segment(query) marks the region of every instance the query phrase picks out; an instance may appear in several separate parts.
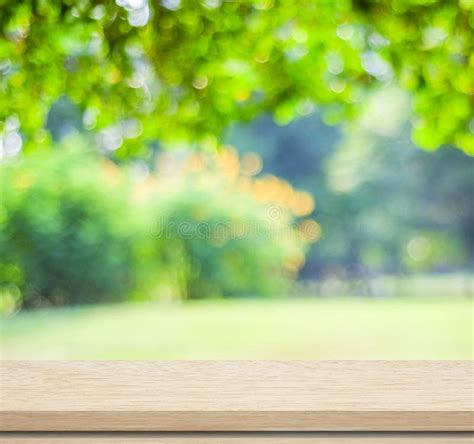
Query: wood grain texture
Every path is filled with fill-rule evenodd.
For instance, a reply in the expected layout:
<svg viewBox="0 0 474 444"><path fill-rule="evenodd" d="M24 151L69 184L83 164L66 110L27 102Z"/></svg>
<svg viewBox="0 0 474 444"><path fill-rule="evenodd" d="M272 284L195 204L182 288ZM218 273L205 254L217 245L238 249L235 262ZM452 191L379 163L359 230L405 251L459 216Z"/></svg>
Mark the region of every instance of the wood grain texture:
<svg viewBox="0 0 474 444"><path fill-rule="evenodd" d="M188 444L204 444L208 443L231 444L305 444L309 443L320 444L437 444L473 444L473 434L461 432L449 433L379 433L375 432L367 433L341 433L335 432L317 433L258 433L252 432L230 433L162 433L158 432L144 433L137 432L125 433L76 433L72 432L54 433L31 433L0 433L0 442L11 444L55 444L59 443L72 444L79 444L90 443L94 444L111 443L127 443L136 444L140 443L175 444L181 443Z"/></svg>
<svg viewBox="0 0 474 444"><path fill-rule="evenodd" d="M0 365L0 431L466 431L473 430L474 389L472 361L284 361L162 361L158 362L116 361L3 361Z"/></svg>

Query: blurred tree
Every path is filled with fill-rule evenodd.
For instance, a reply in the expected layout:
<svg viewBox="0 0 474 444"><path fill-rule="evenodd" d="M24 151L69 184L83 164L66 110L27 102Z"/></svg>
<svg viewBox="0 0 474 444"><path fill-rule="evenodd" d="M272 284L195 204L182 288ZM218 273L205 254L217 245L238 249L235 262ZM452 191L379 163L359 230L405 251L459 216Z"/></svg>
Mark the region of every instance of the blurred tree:
<svg viewBox="0 0 474 444"><path fill-rule="evenodd" d="M227 148L214 155L178 150L157 157L157 173L148 170L143 161L139 172L136 164L128 163L128 168L119 168L114 163L84 149L78 139L70 137L56 151L39 151L19 159L8 159L0 164L0 298L0 310L9 313L20 307L29 308L53 305L72 305L119 301L126 299L170 298L194 299L221 296L257 296L283 294L288 290L304 263L306 251L319 234L318 223L306 217L314 207L311 195L274 176L253 178L259 170L259 158L246 156L240 159L234 149Z"/></svg>
<svg viewBox="0 0 474 444"><path fill-rule="evenodd" d="M0 0L0 90L0 119L3 123L3 151L13 153L21 147L21 134L25 149L49 144L50 135L44 128L49 110L63 96L80 107L84 128L97 131L105 148L123 157L133 154L144 154L148 147L141 142L157 139L168 141L188 140L205 147L213 147L224 128L232 121L252 118L262 112L271 112L278 123L283 124L300 115L307 115L315 105L322 105L323 120L332 123L351 115L363 98L363 92L375 84L397 78L401 85L413 92L415 108L414 137L417 144L432 149L444 144L452 144L474 154L473 117L474 67L472 30L474 4L471 0L435 2L431 0L353 0L331 1L261 0L228 2L219 0L164 0L160 3L147 0L43 1L26 0L11 2Z"/></svg>
<svg viewBox="0 0 474 444"><path fill-rule="evenodd" d="M157 261L163 276L162 284L182 299L196 299L217 296L257 296L285 294L304 263L306 250L317 238L319 226L314 220L305 218L313 209L313 200L309 194L301 190L296 190L287 182L274 176L252 177L260 172L261 160L257 156L247 155L240 158L232 147L227 147L214 155L179 151L161 153L157 160L157 174L150 174L147 179L138 189L139 195L148 200L145 206L151 209L156 225L152 232L155 242Z"/></svg>
<svg viewBox="0 0 474 444"><path fill-rule="evenodd" d="M301 119L281 128L265 116L247 125L239 125L232 128L227 137L242 153L253 151L263 156L263 174L275 174L312 193L317 204L311 216L316 218L322 227L321 237L308 253L305 267L301 271L302 278L314 278L334 273L353 278L381 272L398 273L414 270L428 271L469 270L474 264L474 199L474 159L460 151L444 147L433 154L414 149L409 137L409 103L407 95L392 87L386 87L370 94L359 117L344 128L326 126L317 114Z"/></svg>
<svg viewBox="0 0 474 444"><path fill-rule="evenodd" d="M2 163L0 170L0 187L2 194L0 201L0 299L9 299L11 308L17 306L32 307L52 305L71 305L123 300L129 297L137 282L135 247L139 240L140 231L136 226L142 220L125 217L134 210L129 207L125 187L117 183L120 179L109 161L97 162L96 156L77 150L62 149L52 153L38 152L19 162L13 160Z"/></svg>

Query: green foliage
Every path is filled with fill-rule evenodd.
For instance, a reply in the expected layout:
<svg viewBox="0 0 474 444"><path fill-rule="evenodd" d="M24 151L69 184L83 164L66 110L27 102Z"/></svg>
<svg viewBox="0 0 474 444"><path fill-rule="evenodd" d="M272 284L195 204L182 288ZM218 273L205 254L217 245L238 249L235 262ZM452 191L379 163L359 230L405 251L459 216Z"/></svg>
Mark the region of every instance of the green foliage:
<svg viewBox="0 0 474 444"><path fill-rule="evenodd" d="M4 162L0 167L0 187L2 191L0 214L0 312L10 312L20 305L27 308L48 305L74 305L133 299L173 298L191 299L222 296L282 294L303 263L307 242L304 232L299 232L288 209L277 209L276 217L270 217L268 203L259 202L252 194L236 192L234 179L251 185L251 179L238 174L226 180L226 172L204 166L200 172L186 173L178 180L151 173L146 179L132 179L114 163L80 150L68 150L63 146L54 151L45 151ZM232 168L238 164L237 155L224 152L222 161L233 161ZM293 192L297 199L302 193Z"/></svg>
<svg viewBox="0 0 474 444"><path fill-rule="evenodd" d="M433 153L415 149L409 138L407 121L409 113L408 97L397 88L385 87L370 94L359 116L344 127L329 127L323 124L318 116L309 116L284 127L278 127L267 117L257 119L249 125L237 125L227 139L244 153L254 150L263 157L264 172L277 175L310 192L316 201L316 218L322 229L321 237L307 254L306 265L299 275L305 280L334 275L344 278L365 278L379 272L398 274L422 270L433 273L457 270L471 270L474 263L474 183L473 179L474 159L459 150L443 148Z"/></svg>
<svg viewBox="0 0 474 444"><path fill-rule="evenodd" d="M126 297L133 285L133 257L130 220L126 218L123 191L110 187L101 177L97 162L91 157L77 152L59 151L52 154L39 153L22 160L13 161L3 164L0 169L0 187L3 191L0 208L0 288L3 305L31 307L45 305L66 305L120 300Z"/></svg>
<svg viewBox="0 0 474 444"><path fill-rule="evenodd" d="M472 133L474 60L472 56L473 2L469 0L436 2L429 0L330 1L262 0L229 2L225 1L167 0L162 2L117 0L78 1L2 1L0 27L3 37L0 41L0 121L18 115L27 148L49 143L49 136L43 129L49 109L61 96L66 96L82 109L85 129L114 131L114 140L109 146L119 156L144 153L147 147L139 142L157 139L171 141L186 139L205 146L214 146L222 130L232 121L251 118L261 112L272 111L277 122L284 124L296 117L310 112L314 105L322 105L325 120L331 123L351 114L363 100L363 92L376 83L398 79L402 86L413 92L416 115L414 137L418 144L433 149L442 144L453 144L470 153L474 153L474 138Z"/></svg>
<svg viewBox="0 0 474 444"><path fill-rule="evenodd" d="M247 196L240 195L228 189L209 187L199 190L193 189L197 182L189 182L182 189L168 197L162 198L158 204L157 217L158 224L154 233L157 240L165 281L178 292L179 297L186 299L196 299L217 296L284 294L294 273L284 266L296 261L304 259L305 242L291 227L286 219L276 221L268 218L264 207Z"/></svg>

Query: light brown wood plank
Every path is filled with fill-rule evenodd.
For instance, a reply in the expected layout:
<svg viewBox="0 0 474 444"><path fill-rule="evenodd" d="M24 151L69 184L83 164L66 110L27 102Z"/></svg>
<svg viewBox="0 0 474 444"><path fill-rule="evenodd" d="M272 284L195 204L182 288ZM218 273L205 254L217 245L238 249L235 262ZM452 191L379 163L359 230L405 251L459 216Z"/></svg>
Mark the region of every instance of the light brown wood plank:
<svg viewBox="0 0 474 444"><path fill-rule="evenodd" d="M72 432L54 433L18 433L12 434L0 433L0 441L10 444L35 444L60 443L73 444L90 443L94 444L109 443L130 443L134 444L141 443L176 444L180 443L189 444L219 443L226 444L250 444L254 443L263 444L300 444L310 443L321 444L325 443L332 444L419 444L465 444L473 442L473 434L460 432L452 433L435 432L427 433L340 433L336 432L320 433L255 433L251 432L243 433L142 433L94 433L80 434Z"/></svg>
<svg viewBox="0 0 474 444"><path fill-rule="evenodd" d="M463 431L473 430L473 398L474 394L473 363L469 361L314 361L163 361L157 362L117 361L3 361L0 365L0 431L285 431Z"/></svg>

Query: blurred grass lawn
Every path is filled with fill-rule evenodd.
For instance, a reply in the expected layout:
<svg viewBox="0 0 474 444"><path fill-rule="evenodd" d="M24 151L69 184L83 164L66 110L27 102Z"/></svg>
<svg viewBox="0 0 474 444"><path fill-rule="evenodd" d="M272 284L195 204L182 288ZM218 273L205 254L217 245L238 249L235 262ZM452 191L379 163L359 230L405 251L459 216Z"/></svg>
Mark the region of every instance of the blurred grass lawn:
<svg viewBox="0 0 474 444"><path fill-rule="evenodd" d="M259 359L473 359L473 300L469 298L434 298L422 297L385 299L351 298L239 300L211 300L181 304L151 303L131 303L116 305L44 310L22 313L2 320L0 350L2 359Z"/></svg>

